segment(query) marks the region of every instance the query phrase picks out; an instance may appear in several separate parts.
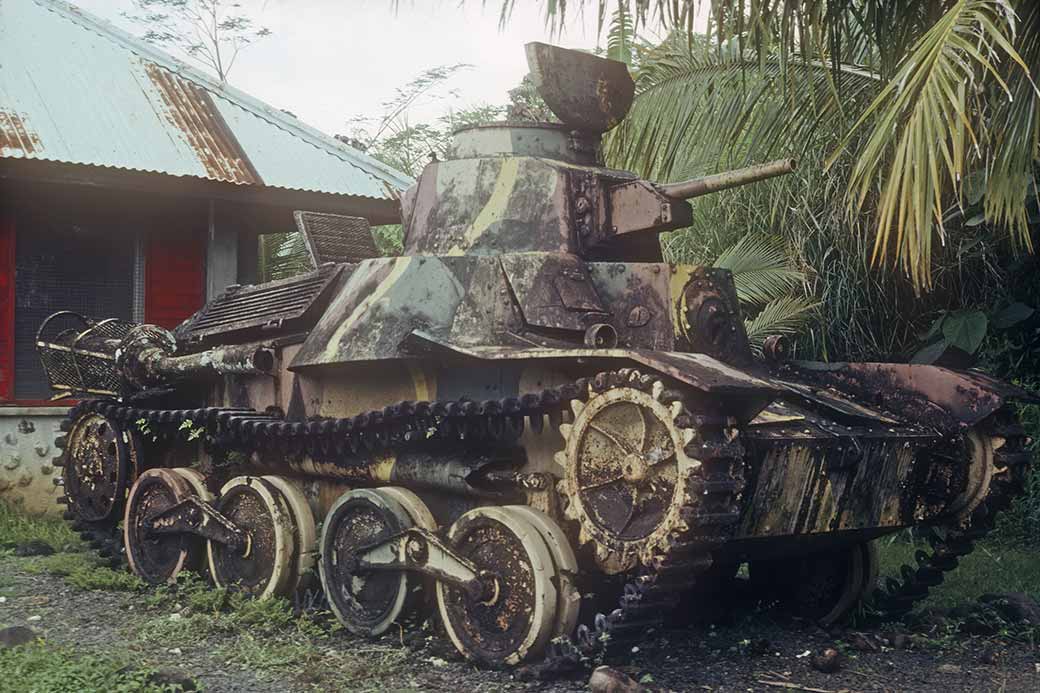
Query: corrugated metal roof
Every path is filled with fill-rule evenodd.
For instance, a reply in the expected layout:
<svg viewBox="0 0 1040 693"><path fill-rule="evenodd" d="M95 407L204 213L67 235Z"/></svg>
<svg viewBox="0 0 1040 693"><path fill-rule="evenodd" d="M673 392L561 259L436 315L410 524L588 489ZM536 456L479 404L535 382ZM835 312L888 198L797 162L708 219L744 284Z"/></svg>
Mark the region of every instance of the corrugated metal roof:
<svg viewBox="0 0 1040 693"><path fill-rule="evenodd" d="M257 185L387 199L413 182L407 176L280 111L189 66L108 23L60 0L0 0L0 157L36 159L197 177L244 185Z"/></svg>

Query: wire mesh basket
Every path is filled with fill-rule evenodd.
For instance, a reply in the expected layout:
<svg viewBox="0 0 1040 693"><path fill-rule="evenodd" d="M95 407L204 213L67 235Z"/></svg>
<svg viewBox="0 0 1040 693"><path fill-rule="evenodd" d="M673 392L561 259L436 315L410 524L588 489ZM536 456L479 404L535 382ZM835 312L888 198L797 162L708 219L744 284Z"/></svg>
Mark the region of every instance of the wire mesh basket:
<svg viewBox="0 0 1040 693"><path fill-rule="evenodd" d="M70 311L61 311L48 317L37 332L36 344L38 352L56 400L76 394L119 395L120 377L115 362L115 353L121 341L134 324L117 318L91 319Z"/></svg>

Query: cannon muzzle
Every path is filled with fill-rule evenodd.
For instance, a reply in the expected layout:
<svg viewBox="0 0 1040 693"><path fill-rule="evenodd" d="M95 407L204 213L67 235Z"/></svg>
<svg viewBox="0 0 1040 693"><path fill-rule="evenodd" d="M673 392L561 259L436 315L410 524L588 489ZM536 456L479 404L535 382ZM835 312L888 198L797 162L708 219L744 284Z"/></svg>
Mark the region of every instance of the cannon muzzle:
<svg viewBox="0 0 1040 693"><path fill-rule="evenodd" d="M674 183L664 184L656 186L659 192L668 197L676 199L688 199L790 173L796 169L796 159L782 159L771 162Z"/></svg>

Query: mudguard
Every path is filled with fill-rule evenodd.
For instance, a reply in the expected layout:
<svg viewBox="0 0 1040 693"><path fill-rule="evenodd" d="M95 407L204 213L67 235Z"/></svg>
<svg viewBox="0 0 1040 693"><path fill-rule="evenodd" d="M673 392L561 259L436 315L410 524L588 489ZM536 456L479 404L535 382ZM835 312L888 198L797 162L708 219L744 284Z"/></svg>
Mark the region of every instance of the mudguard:
<svg viewBox="0 0 1040 693"><path fill-rule="evenodd" d="M819 394L822 388L830 388L868 405L878 407L905 419L943 431L954 431L971 426L991 415L1009 401L1040 403L1040 396L977 371L960 371L937 366L914 364L793 362L781 368L780 377L795 381L803 387Z"/></svg>
<svg viewBox="0 0 1040 693"><path fill-rule="evenodd" d="M408 336L407 345L413 353L453 353L460 356L482 360L585 359L627 360L678 380L711 397L712 401L706 401L706 410L717 409L734 412L742 424L750 421L783 391L767 381L727 365L705 354L616 348L610 349L544 347L468 346L450 341L428 331L415 330Z"/></svg>

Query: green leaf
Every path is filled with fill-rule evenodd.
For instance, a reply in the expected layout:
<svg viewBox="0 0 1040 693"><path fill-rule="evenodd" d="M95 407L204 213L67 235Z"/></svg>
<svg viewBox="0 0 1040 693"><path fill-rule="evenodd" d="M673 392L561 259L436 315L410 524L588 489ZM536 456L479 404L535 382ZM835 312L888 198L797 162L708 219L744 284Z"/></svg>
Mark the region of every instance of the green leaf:
<svg viewBox="0 0 1040 693"><path fill-rule="evenodd" d="M732 271L739 301L743 304L761 306L789 294L804 278L804 274L792 267L781 243L775 240L750 232L735 244L722 252L713 266Z"/></svg>
<svg viewBox="0 0 1040 693"><path fill-rule="evenodd" d="M976 170L966 176L963 181L963 193L964 201L969 205L976 205L984 196L986 189L986 174L984 170Z"/></svg>
<svg viewBox="0 0 1040 693"><path fill-rule="evenodd" d="M1006 329L1032 317L1035 312L1035 309L1021 302L1017 302L1009 305L994 316L993 321L994 327L1001 329Z"/></svg>
<svg viewBox="0 0 1040 693"><path fill-rule="evenodd" d="M985 221L985 215L984 211L980 211L973 215L969 218L965 220L964 225L966 227L975 227L981 224Z"/></svg>
<svg viewBox="0 0 1040 693"><path fill-rule="evenodd" d="M986 335L988 327L988 319L983 311L960 311L948 314L943 323L943 334L949 345L957 347L970 354L976 353Z"/></svg>
<svg viewBox="0 0 1040 693"><path fill-rule="evenodd" d="M745 321L746 329L751 346L755 353L761 355L762 345L766 337L775 334L788 336L796 334L803 326L811 315L811 311L818 305L800 297L786 296L770 302L753 319Z"/></svg>
<svg viewBox="0 0 1040 693"><path fill-rule="evenodd" d="M927 332L919 337L922 342L929 342L941 333L942 324L946 317L946 313L943 313L933 321Z"/></svg>
<svg viewBox="0 0 1040 693"><path fill-rule="evenodd" d="M939 341L924 347L914 354L911 359L911 363L918 364L933 364L942 356L949 347L949 343L944 339L940 339Z"/></svg>

